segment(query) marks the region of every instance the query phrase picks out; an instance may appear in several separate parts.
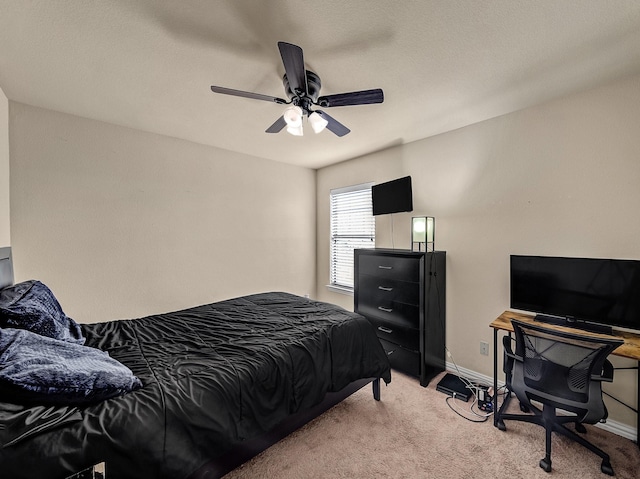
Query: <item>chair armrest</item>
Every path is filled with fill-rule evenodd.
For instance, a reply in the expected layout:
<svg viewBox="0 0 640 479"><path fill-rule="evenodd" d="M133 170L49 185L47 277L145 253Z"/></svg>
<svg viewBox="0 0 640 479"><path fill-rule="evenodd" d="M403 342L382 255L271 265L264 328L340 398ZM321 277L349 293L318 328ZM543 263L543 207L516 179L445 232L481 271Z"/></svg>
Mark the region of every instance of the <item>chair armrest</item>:
<svg viewBox="0 0 640 479"><path fill-rule="evenodd" d="M591 377L592 380L608 382L612 382L613 380L614 369L612 363L607 359L605 359L602 369L602 373L599 375L593 374Z"/></svg>
<svg viewBox="0 0 640 479"><path fill-rule="evenodd" d="M516 340L510 336L504 336L503 339L504 354L503 365L503 371L506 375L507 384L509 385L511 382L511 378L512 370L514 365L514 361L522 362L523 358L514 354L511 343Z"/></svg>
<svg viewBox="0 0 640 479"><path fill-rule="evenodd" d="M504 352L506 356L515 360L522 362L523 358L513 353L513 350L511 346L511 343L515 341L515 339L509 336L504 336L503 338L503 342Z"/></svg>

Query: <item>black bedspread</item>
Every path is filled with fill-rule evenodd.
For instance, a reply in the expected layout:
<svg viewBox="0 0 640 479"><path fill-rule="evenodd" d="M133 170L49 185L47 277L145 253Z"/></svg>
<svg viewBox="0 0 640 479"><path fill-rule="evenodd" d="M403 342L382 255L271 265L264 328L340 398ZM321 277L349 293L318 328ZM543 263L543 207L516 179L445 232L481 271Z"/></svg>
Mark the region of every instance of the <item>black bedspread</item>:
<svg viewBox="0 0 640 479"><path fill-rule="evenodd" d="M110 355L130 368L143 384L142 389L79 410L80 415L74 422L65 408L61 425L0 448L0 475L9 478L62 478L91 464L106 460L108 478L185 478L204 463L221 455L239 442L271 428L288 415L319 403L327 391L337 391L359 378L378 377L390 382L389 363L371 325L363 317L326 303L317 302L285 293L264 293L144 318L83 325L87 345L108 351ZM22 431L13 431L19 439Z"/></svg>

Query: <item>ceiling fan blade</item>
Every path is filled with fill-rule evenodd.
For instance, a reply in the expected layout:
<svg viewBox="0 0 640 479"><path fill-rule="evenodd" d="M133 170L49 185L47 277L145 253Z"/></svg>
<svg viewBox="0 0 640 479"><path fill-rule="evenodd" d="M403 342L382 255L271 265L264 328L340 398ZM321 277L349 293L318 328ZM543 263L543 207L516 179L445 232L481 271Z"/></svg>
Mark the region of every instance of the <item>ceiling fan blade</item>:
<svg viewBox="0 0 640 479"><path fill-rule="evenodd" d="M295 93L297 91L308 93L306 73L302 49L298 46L284 42L278 42L278 47L280 51L287 78L291 89Z"/></svg>
<svg viewBox="0 0 640 479"><path fill-rule="evenodd" d="M237 96L246 98L255 99L278 103L279 104L285 104L290 103L283 99L271 96L255 93L242 91L223 87L215 86L211 86L211 90L216 93Z"/></svg>
<svg viewBox="0 0 640 479"><path fill-rule="evenodd" d="M349 133L350 133L350 129L345 126L333 118L325 112L316 109L316 113L320 114L324 119L328 121L326 128L338 136L338 137L342 137Z"/></svg>
<svg viewBox="0 0 640 479"><path fill-rule="evenodd" d="M270 133L277 133L281 131L286 125L286 120L285 122L284 116L282 116L276 120L265 132Z"/></svg>
<svg viewBox="0 0 640 479"><path fill-rule="evenodd" d="M356 105L382 103L384 100L384 95L382 89L370 89L372 90L367 90L331 95L319 97L316 104L323 107L332 107Z"/></svg>

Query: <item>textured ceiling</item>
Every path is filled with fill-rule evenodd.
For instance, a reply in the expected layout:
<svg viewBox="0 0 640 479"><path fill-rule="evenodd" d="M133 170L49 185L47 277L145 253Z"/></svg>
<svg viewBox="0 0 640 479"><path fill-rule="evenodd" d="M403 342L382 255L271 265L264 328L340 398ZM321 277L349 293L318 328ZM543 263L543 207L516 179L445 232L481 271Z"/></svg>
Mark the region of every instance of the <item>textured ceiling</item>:
<svg viewBox="0 0 640 479"><path fill-rule="evenodd" d="M627 74L640 71L640 2L636 0L401 0L274 0L270 1L248 0L0 0L0 87L10 100L293 164L316 168L440 133L523 108ZM353 131L341 139L326 131L316 135L307 127L302 138L285 133L268 134L263 131L282 114L283 105L211 93L210 84L281 97L285 97L281 79L284 72L276 42L287 41L303 47L306 66L320 75L323 95L381 87L386 95L384 104L333 108L326 111Z"/></svg>

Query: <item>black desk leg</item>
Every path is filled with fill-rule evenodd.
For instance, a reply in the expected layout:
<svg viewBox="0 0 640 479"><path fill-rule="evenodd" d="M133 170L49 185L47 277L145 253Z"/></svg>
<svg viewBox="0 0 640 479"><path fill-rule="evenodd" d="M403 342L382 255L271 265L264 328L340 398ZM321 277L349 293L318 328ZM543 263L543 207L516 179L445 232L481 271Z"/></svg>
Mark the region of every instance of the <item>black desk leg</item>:
<svg viewBox="0 0 640 479"><path fill-rule="evenodd" d="M493 403L494 418L494 426L497 427L498 419L498 364L498 332L497 328L494 328L494 369L493 373L494 377Z"/></svg>
<svg viewBox="0 0 640 479"><path fill-rule="evenodd" d="M372 383L373 393L374 398L376 401L380 401L380 378L375 378Z"/></svg>
<svg viewBox="0 0 640 479"><path fill-rule="evenodd" d="M507 410L511 397L511 392L505 387L502 403L498 408L498 395L497 376L498 366L497 368L498 360L498 332L496 328L494 331L494 426L501 430L506 430L502 416L503 412ZM509 336L512 336L509 331Z"/></svg>

